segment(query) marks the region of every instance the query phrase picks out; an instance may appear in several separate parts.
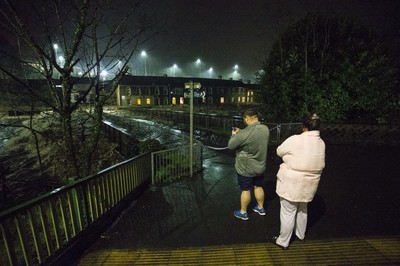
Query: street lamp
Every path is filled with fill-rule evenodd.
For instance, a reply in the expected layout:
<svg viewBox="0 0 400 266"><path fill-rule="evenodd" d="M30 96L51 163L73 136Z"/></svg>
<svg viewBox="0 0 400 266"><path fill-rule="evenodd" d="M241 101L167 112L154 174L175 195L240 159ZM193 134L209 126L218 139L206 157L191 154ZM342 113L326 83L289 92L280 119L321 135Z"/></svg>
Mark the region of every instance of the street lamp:
<svg viewBox="0 0 400 266"><path fill-rule="evenodd" d="M108 76L108 71L106 70L102 70L100 74L103 78L103 80L106 80L107 74Z"/></svg>
<svg viewBox="0 0 400 266"><path fill-rule="evenodd" d="M64 63L64 58L61 54L58 58L60 63L60 65L62 65L63 67Z"/></svg>
<svg viewBox="0 0 400 266"><path fill-rule="evenodd" d="M213 77L212 76L213 69L211 66L208 71L209 73L209 78Z"/></svg>
<svg viewBox="0 0 400 266"><path fill-rule="evenodd" d="M235 64L234 69L234 80L236 76L237 79L238 74L238 70L237 72L238 68L238 66L239 65Z"/></svg>
<svg viewBox="0 0 400 266"><path fill-rule="evenodd" d="M172 68L173 68L173 76L175 77L177 66L175 63Z"/></svg>
<svg viewBox="0 0 400 266"><path fill-rule="evenodd" d="M57 57L58 49L58 45L57 44L53 44L53 48L55 53L55 58L57 64Z"/></svg>
<svg viewBox="0 0 400 266"><path fill-rule="evenodd" d="M200 70L199 74L199 77L201 77L201 60L199 59L197 59L196 63L199 67L199 72Z"/></svg>
<svg viewBox="0 0 400 266"><path fill-rule="evenodd" d="M145 75L146 77L147 75L147 64L146 66L147 61L146 63L147 54L144 50L143 52L142 50L141 55L144 59L144 67L145 73L144 71Z"/></svg>

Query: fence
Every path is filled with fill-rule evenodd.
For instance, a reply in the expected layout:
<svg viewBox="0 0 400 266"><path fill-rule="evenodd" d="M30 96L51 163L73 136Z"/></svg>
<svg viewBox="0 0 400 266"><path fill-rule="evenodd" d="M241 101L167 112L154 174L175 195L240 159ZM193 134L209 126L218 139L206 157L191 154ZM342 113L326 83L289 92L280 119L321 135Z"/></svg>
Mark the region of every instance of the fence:
<svg viewBox="0 0 400 266"><path fill-rule="evenodd" d="M321 136L324 141L329 144L351 144L374 145L391 145L396 146L400 145L400 125L379 125L357 124L324 124L321 129Z"/></svg>
<svg viewBox="0 0 400 266"><path fill-rule="evenodd" d="M183 146L162 151L154 152L153 151L151 160L152 162L152 184L157 185L177 180L179 178L190 175L189 149L188 145ZM202 164L203 160L202 155L202 145L196 143L193 147L193 174L202 170Z"/></svg>
<svg viewBox="0 0 400 266"><path fill-rule="evenodd" d="M95 175L79 180L32 200L0 213L0 230L2 242L0 244L0 265L36 265L49 262L62 252L68 250L74 243L82 239L90 229L97 226L106 220L113 220L118 212L127 206L131 197L135 196L139 190L150 182L151 154L146 153L104 170ZM109 217L114 214L114 218Z"/></svg>

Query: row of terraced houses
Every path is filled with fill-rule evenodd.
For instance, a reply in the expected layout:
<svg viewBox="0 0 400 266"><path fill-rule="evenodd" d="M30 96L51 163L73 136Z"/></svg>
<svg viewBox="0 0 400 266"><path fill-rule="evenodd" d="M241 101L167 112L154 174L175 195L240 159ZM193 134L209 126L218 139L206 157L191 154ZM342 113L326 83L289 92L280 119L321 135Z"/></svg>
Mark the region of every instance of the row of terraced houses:
<svg viewBox="0 0 400 266"><path fill-rule="evenodd" d="M160 76L134 76L126 75L120 82L109 104L121 106L144 107L149 107L167 105L181 105L188 104L190 92L185 88L185 84L191 81L195 83L200 83L200 88L194 90L194 104L198 105L202 104L213 105L245 105L258 103L256 97L259 86L248 82L244 82L240 80L224 80L221 78L216 79ZM80 97L85 97L85 102L90 103L94 101L94 93L85 94L91 81L89 78L75 78L72 96L72 102L76 101ZM0 86L7 92L7 95L22 94L18 92L23 91L24 86L12 80L3 79ZM39 79L34 79L26 81L30 87L46 93L47 91L46 86L48 85L45 80ZM7 109L9 104L5 96L0 102L0 105ZM109 82L104 80L102 87L107 90ZM56 87L61 87L60 80L55 80Z"/></svg>
<svg viewBox="0 0 400 266"><path fill-rule="evenodd" d="M162 105L176 105L187 104L189 100L189 92L185 87L185 83L192 81L201 85L200 89L194 90L194 104L252 104L256 103L255 95L258 89L258 86L249 82L245 83L240 80L224 80L221 78L216 79L196 78L175 77L161 76L125 76L121 81L116 91L116 104L119 106L138 106L147 107Z"/></svg>

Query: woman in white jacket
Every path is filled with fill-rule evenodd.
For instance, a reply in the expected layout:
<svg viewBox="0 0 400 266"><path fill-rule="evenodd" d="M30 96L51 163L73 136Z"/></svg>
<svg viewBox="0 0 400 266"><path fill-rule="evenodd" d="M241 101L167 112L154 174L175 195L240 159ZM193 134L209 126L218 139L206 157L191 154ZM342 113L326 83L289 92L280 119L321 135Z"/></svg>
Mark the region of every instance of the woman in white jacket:
<svg viewBox="0 0 400 266"><path fill-rule="evenodd" d="M325 166L325 143L320 137L320 120L316 113L307 117L303 122L303 134L292 136L285 140L277 149L277 155L282 157L283 162L280 166L277 176L276 192L280 198L280 235L273 238L273 242L285 250L289 245L293 230L300 241L304 240L307 223L307 206L308 202L312 201L317 189L322 171Z"/></svg>

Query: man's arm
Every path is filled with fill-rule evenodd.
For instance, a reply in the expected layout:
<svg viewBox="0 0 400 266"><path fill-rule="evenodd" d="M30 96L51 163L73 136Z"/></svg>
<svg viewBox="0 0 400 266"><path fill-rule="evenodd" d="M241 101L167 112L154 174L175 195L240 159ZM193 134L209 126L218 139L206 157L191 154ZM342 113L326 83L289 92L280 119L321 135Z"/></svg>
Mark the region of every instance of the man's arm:
<svg viewBox="0 0 400 266"><path fill-rule="evenodd" d="M245 131L241 131L234 134L232 134L232 135L228 142L228 149L232 150L236 150L237 148L241 146L244 141L245 140L244 135L246 135Z"/></svg>

